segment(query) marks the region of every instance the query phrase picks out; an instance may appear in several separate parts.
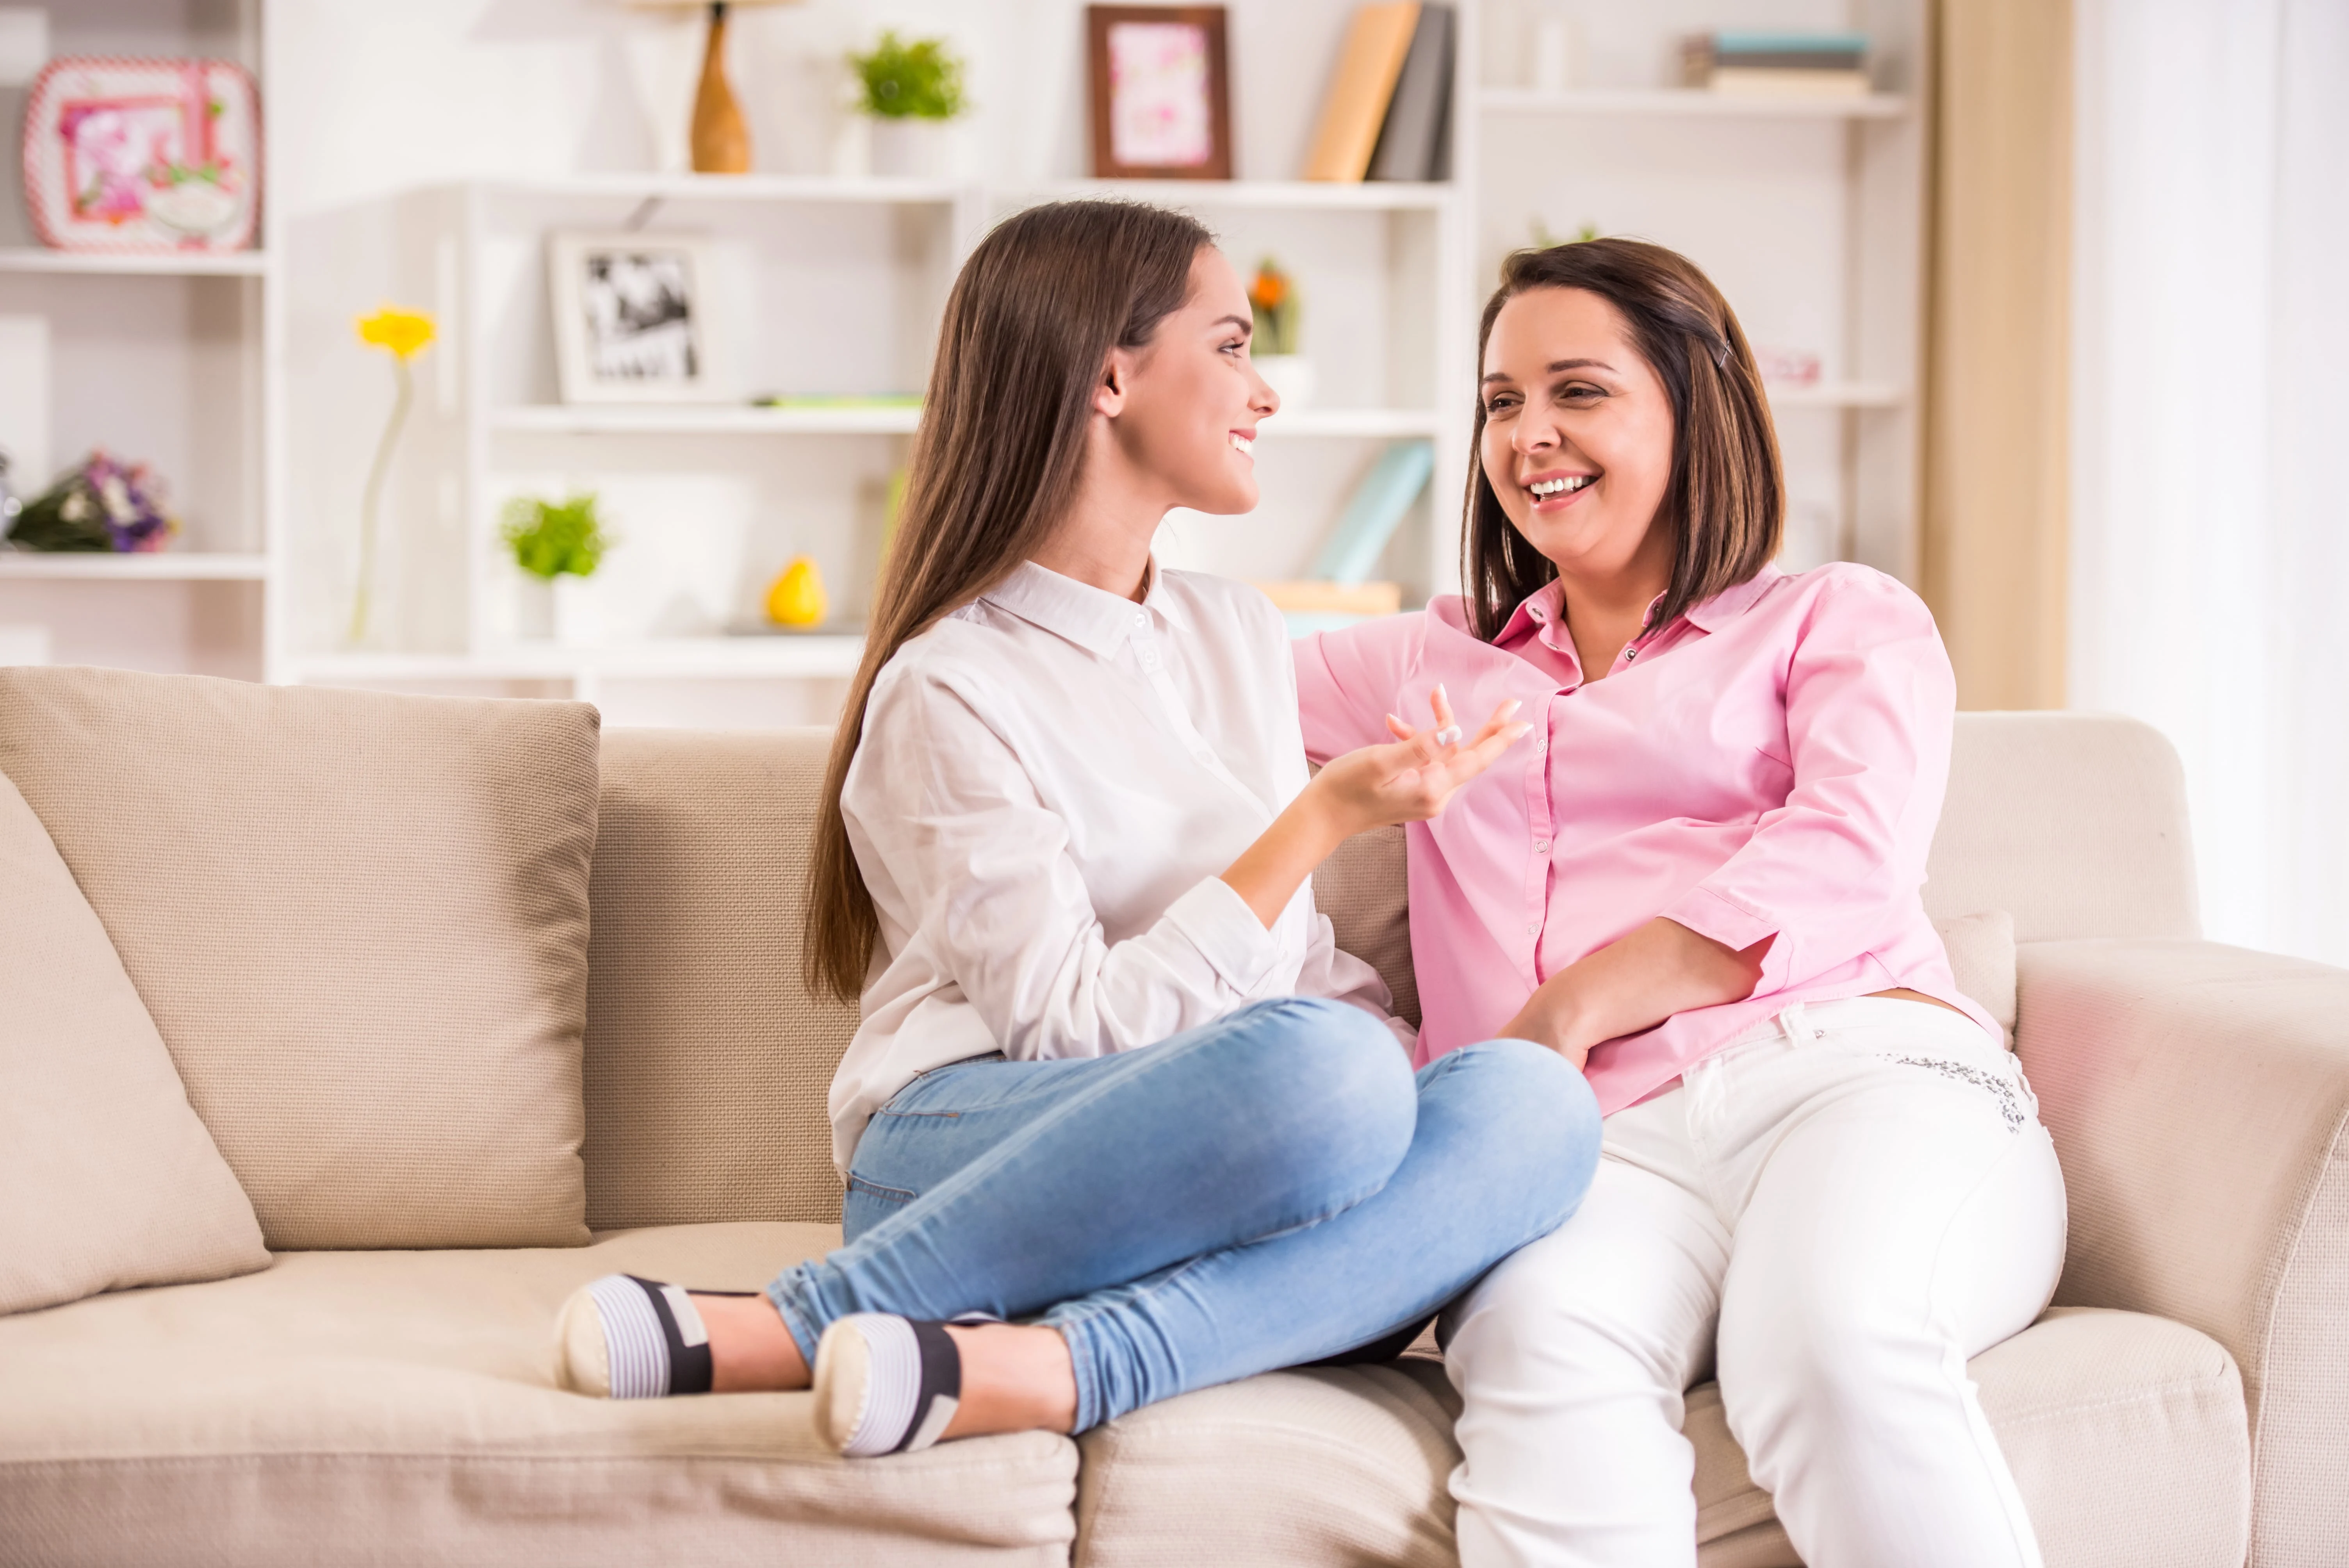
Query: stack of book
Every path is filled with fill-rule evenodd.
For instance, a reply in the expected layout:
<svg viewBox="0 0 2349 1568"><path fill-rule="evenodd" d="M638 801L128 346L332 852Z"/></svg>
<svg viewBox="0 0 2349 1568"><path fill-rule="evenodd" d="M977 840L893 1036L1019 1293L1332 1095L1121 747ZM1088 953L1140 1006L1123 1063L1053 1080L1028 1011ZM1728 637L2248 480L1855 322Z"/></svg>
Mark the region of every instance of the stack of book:
<svg viewBox="0 0 2349 1568"><path fill-rule="evenodd" d="M1356 12L1330 88L1304 172L1306 180L1359 183L1364 180L1428 181L1449 178L1449 129L1454 40L1454 11L1451 5L1402 1L1361 5Z"/></svg>
<svg viewBox="0 0 2349 1568"><path fill-rule="evenodd" d="M1871 89L1865 64L1867 36L1856 33L1722 31L1691 36L1683 46L1684 85L1720 92L1779 97L1866 97Z"/></svg>

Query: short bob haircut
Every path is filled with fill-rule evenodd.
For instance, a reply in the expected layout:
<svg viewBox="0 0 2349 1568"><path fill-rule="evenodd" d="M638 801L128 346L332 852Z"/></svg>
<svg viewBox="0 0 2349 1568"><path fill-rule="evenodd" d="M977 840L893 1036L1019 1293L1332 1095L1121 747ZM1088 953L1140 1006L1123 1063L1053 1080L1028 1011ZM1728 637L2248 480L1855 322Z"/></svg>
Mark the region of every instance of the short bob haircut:
<svg viewBox="0 0 2349 1568"><path fill-rule="evenodd" d="M1753 578L1779 551L1783 531L1785 485L1778 446L1752 352L1731 307L1701 269L1671 250L1629 239L1603 238L1514 253L1504 262L1500 284L1483 311L1477 346L1479 375L1495 319L1509 300L1530 290L1552 288L1588 290L1614 305L1633 343L1665 387L1673 417L1674 442L1671 477L1655 521L1672 530L1675 542L1671 580L1650 623L1660 627L1704 600ZM1481 394L1474 418L1463 539L1463 580L1470 629L1487 643L1498 636L1519 603L1557 578L1557 570L1512 525L1483 469L1481 448L1486 419Z"/></svg>

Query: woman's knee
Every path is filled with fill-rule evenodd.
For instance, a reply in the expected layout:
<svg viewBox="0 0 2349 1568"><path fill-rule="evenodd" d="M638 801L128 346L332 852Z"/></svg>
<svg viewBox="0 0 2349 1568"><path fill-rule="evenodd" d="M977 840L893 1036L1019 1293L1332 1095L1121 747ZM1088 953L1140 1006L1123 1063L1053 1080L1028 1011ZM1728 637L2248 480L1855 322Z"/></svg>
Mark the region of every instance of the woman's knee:
<svg viewBox="0 0 2349 1568"><path fill-rule="evenodd" d="M1234 1016L1206 1042L1221 1096L1260 1131L1270 1130L1268 1148L1288 1169L1298 1188L1325 1188L1351 1199L1378 1189L1409 1152L1416 1120L1416 1093L1411 1066L1398 1041L1381 1021L1359 1009L1320 998L1289 997L1257 1004Z"/></svg>
<svg viewBox="0 0 2349 1568"><path fill-rule="evenodd" d="M1464 1115L1473 1119L1482 1134L1474 1147L1486 1180L1511 1182L1554 1193L1568 1212L1587 1191L1599 1161L1604 1124L1594 1095L1583 1076L1555 1051L1526 1040L1495 1039L1466 1047L1446 1056L1428 1070L1432 1078L1442 1074L1440 1093L1457 1098Z"/></svg>

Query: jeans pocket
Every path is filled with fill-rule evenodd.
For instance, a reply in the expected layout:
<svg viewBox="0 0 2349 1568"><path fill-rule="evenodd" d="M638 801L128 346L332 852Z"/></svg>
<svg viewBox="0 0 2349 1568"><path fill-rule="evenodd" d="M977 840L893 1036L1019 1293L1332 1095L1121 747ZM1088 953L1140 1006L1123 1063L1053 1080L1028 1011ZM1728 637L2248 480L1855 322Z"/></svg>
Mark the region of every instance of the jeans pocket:
<svg viewBox="0 0 2349 1568"><path fill-rule="evenodd" d="M1959 1056L1887 1051L1876 1053L1883 1062L1930 1071L1952 1082L1982 1091L1993 1100L2010 1133L2020 1133L2035 1119L2036 1102L2023 1079L2017 1059L2002 1050L1999 1062L1978 1061Z"/></svg>

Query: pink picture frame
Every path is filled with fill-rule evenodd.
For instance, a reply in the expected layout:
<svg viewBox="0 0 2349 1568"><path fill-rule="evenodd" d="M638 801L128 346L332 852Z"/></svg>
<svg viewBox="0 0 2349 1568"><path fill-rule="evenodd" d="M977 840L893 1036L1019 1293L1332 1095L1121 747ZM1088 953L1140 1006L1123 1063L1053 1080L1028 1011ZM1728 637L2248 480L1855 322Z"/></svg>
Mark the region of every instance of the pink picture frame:
<svg viewBox="0 0 2349 1568"><path fill-rule="evenodd" d="M208 59L151 59L87 56L59 57L46 65L28 93L22 141L24 185L29 219L41 242L54 249L106 253L220 253L252 248L258 229L262 192L260 105L253 78L234 62Z"/></svg>

